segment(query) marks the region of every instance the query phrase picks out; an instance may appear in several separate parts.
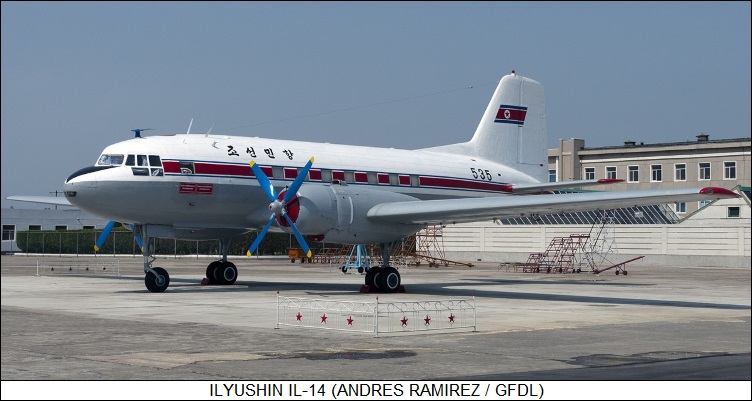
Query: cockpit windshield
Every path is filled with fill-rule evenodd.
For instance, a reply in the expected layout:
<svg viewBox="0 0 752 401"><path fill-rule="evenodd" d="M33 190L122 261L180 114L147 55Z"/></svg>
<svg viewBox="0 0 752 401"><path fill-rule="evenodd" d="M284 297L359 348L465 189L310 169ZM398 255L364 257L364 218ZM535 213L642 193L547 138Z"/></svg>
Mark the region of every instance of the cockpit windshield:
<svg viewBox="0 0 752 401"><path fill-rule="evenodd" d="M124 160L124 155L112 154L102 154L97 162L97 165L102 166L115 166L122 165Z"/></svg>

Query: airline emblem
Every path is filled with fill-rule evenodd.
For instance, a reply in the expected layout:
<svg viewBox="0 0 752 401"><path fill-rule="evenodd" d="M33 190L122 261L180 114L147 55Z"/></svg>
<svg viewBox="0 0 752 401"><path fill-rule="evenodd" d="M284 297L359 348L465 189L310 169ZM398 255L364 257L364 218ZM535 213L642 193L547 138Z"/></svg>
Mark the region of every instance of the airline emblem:
<svg viewBox="0 0 752 401"><path fill-rule="evenodd" d="M521 127L524 123L527 111L527 107L516 106L508 105L500 105L499 109L496 116L495 121L497 123L501 123L516 124Z"/></svg>

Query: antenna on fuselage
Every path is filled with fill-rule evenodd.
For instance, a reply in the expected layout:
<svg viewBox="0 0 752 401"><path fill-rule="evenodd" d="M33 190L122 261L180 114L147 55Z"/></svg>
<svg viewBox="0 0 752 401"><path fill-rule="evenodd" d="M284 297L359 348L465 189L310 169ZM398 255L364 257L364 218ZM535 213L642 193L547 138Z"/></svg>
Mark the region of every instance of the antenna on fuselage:
<svg viewBox="0 0 752 401"><path fill-rule="evenodd" d="M189 126L187 132L187 134L190 134L191 127L193 122L193 117L190 121Z"/></svg>
<svg viewBox="0 0 752 401"><path fill-rule="evenodd" d="M145 129L132 129L131 131L135 132L135 137L137 138L141 138L141 132L147 130L152 130L152 128L147 128Z"/></svg>
<svg viewBox="0 0 752 401"><path fill-rule="evenodd" d="M215 125L216 125L217 121L216 120L207 132L206 132L205 136L209 137L208 136L212 130Z"/></svg>

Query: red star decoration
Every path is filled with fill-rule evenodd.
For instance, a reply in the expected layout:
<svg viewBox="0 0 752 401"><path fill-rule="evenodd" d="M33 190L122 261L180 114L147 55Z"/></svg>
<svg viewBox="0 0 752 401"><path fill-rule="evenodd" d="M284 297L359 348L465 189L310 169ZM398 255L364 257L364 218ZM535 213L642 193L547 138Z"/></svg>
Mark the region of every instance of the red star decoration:
<svg viewBox="0 0 752 401"><path fill-rule="evenodd" d="M407 325L408 317L407 319L404 315L401 321L403 327Z"/></svg>
<svg viewBox="0 0 752 401"><path fill-rule="evenodd" d="M348 324L349 325L351 326L354 320L351 315L347 320Z"/></svg>
<svg viewBox="0 0 752 401"><path fill-rule="evenodd" d="M321 323L323 324L327 323L326 322L327 317L326 314L323 314L321 317Z"/></svg>
<svg viewBox="0 0 752 401"><path fill-rule="evenodd" d="M302 316L299 311L297 315L296 314L297 321L301 321Z"/></svg>
<svg viewBox="0 0 752 401"><path fill-rule="evenodd" d="M452 324L454 323L454 319L455 317L451 312L449 316L448 315L449 321L449 323Z"/></svg>
<svg viewBox="0 0 752 401"><path fill-rule="evenodd" d="M430 321L431 319L429 315L426 315L425 319L424 317L425 324L426 326L430 325Z"/></svg>

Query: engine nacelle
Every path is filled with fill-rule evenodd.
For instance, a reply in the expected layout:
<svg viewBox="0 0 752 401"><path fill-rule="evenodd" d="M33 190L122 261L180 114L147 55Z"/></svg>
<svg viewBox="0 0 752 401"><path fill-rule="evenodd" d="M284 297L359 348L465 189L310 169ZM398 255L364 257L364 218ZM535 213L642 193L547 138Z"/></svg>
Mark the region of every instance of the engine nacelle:
<svg viewBox="0 0 752 401"><path fill-rule="evenodd" d="M309 183L301 188L298 192L298 197L300 212L295 224L299 231L305 235L324 236L323 241L335 243L354 244L386 243L398 240L421 229L422 225L373 221L367 218L367 212L375 205L387 202L412 201L420 200L414 197L389 191L384 189L374 189L366 187L337 184L315 185Z"/></svg>

